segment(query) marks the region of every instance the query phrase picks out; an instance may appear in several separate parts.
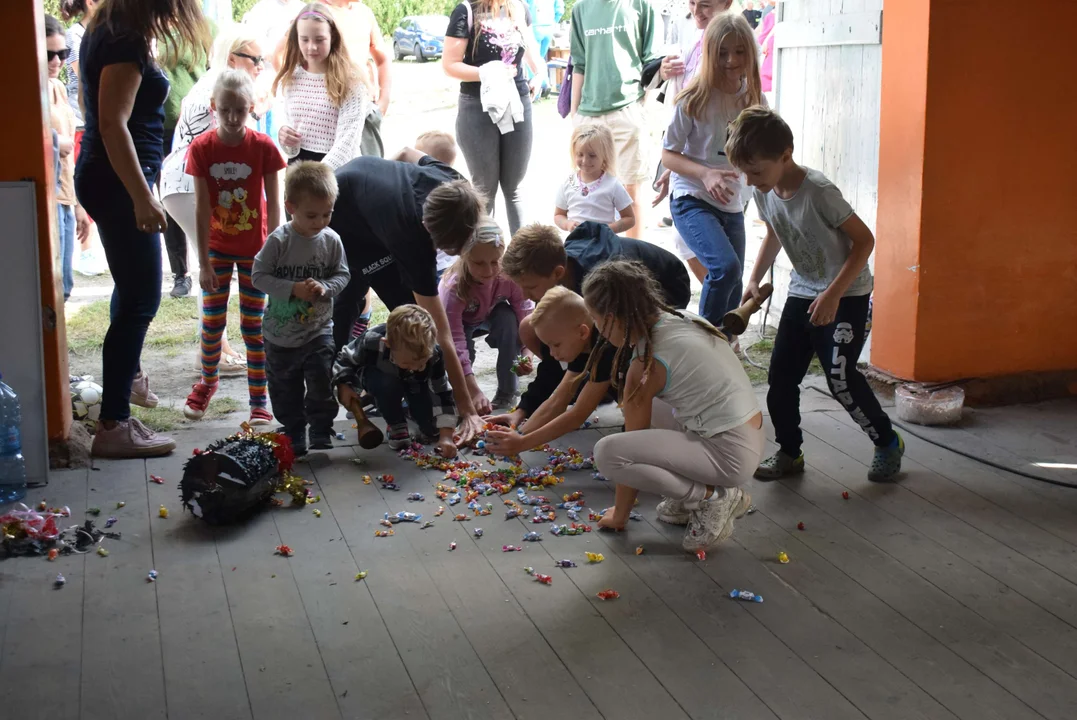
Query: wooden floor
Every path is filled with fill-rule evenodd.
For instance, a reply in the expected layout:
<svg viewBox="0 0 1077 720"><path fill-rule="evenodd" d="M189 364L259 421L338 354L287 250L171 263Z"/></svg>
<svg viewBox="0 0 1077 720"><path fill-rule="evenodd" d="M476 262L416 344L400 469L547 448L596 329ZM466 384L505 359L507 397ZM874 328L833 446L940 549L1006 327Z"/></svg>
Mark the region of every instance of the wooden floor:
<svg viewBox="0 0 1077 720"><path fill-rule="evenodd" d="M834 402L807 394L803 421L809 469L801 479L749 487L758 511L738 522L732 541L700 561L680 550L680 530L655 521L654 498L642 498L643 519L621 535L549 536L520 553L501 553L534 526L495 515L457 524L447 511L429 530L406 524L385 540L372 535L383 513L407 508L433 514L438 473L421 471L385 450L366 452L343 446L311 461L308 473L323 501L305 509L268 509L243 526L216 530L181 512L175 487L190 449L211 439L188 432L177 455L160 461L103 462L93 471L59 473L30 499L70 505L77 518L90 505L117 516L123 541L104 541L111 555L0 561L0 717L32 719L431 718L622 719L733 718L1074 720L1077 713L1077 493L995 470L908 435L905 476L894 485L866 481L871 446ZM1077 404L993 414L979 437L1010 437L997 445L1015 458L1072 454ZM582 490L594 509L612 504L612 487L572 472L557 493ZM359 481L361 473L394 473L402 492L387 492ZM734 587L763 595L764 604L739 603L726 597ZM568 439L585 451L602 435L592 429ZM539 585L521 569L527 564L554 577L552 586ZM621 599L603 603L594 593L611 586ZM584 551L604 552L604 563L586 566ZM406 503L405 494L417 490L428 494L426 503ZM296 549L290 560L273 554L280 542ZM552 566L561 557L581 565L565 571ZM65 588L52 588L57 571L68 578ZM167 477L165 486L147 482L149 473ZM168 520L156 516L162 503L172 511ZM776 563L778 551L788 552L790 564ZM1035 437L1033 449L1013 437ZM976 427L956 431L976 439Z"/></svg>

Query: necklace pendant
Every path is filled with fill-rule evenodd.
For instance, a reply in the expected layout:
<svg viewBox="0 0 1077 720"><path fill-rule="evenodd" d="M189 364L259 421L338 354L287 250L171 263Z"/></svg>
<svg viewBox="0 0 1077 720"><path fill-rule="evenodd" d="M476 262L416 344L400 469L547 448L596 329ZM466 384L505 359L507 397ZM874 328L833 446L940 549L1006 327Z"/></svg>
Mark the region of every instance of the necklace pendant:
<svg viewBox="0 0 1077 720"><path fill-rule="evenodd" d="M581 191L581 194L585 197L589 196L590 191L588 187L584 186Z"/></svg>

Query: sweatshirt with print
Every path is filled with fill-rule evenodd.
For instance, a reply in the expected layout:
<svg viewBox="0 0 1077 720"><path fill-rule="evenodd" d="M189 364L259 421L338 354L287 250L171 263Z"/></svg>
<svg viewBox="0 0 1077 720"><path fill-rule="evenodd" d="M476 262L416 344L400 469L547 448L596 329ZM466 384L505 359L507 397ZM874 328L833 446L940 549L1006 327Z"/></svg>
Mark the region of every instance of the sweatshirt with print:
<svg viewBox="0 0 1077 720"><path fill-rule="evenodd" d="M585 116L601 115L620 109L640 100L645 92L642 82L643 65L654 59L653 45L655 30L655 14L651 3L646 0L581 0L573 6L571 13L571 56L574 72L585 76L578 113Z"/></svg>

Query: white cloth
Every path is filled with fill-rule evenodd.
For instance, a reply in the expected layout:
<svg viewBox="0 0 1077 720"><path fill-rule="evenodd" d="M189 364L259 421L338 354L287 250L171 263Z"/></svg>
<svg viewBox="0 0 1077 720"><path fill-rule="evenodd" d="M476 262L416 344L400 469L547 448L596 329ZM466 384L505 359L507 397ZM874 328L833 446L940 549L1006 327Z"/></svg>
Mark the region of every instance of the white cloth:
<svg viewBox="0 0 1077 720"><path fill-rule="evenodd" d="M524 110L520 95L514 79L505 70L506 64L500 61L492 61L479 67L480 83L480 98L483 109L503 134L513 131L515 123L524 121Z"/></svg>
<svg viewBox="0 0 1077 720"><path fill-rule="evenodd" d="M567 216L570 220L589 221L610 224L620 218L620 211L632 205L631 197L618 178L605 172L596 183L587 184L588 191L585 196L578 175L574 173L559 187L555 201L555 208L567 210Z"/></svg>
<svg viewBox="0 0 1077 720"><path fill-rule="evenodd" d="M218 72L211 69L198 80L183 100L173 139L172 150L162 165L160 190L162 199L174 194L194 193L193 177L185 173L187 150L192 141L205 132L216 128L216 119L211 109L211 96Z"/></svg>
<svg viewBox="0 0 1077 720"><path fill-rule="evenodd" d="M272 57L274 50L290 28L291 23L305 6L303 0L261 0L244 15L241 22L252 28L255 34L259 39L262 48L267 57Z"/></svg>
<svg viewBox="0 0 1077 720"><path fill-rule="evenodd" d="M294 72L291 85L281 88L281 97L274 105L275 110L282 109L284 116L278 125L291 127L301 135L301 149L324 154L323 161L335 170L360 154L360 138L366 118L371 110L372 104L366 86L358 82L340 107L336 107L329 98L324 74L311 73L298 66Z"/></svg>

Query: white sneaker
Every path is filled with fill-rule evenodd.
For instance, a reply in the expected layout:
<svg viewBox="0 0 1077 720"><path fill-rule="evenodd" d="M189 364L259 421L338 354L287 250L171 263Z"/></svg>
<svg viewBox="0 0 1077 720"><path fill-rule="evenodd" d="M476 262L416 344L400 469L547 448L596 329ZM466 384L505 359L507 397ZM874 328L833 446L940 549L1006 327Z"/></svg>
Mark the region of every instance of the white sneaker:
<svg viewBox="0 0 1077 720"><path fill-rule="evenodd" d="M681 501L663 497L656 507L657 518L661 521L669 524L678 525L686 525L690 519L690 511L686 509Z"/></svg>
<svg viewBox="0 0 1077 720"><path fill-rule="evenodd" d="M119 422L111 429L106 429L102 422L98 422L92 445L92 456L104 458L132 458L155 457L166 455L175 450L176 444L170 437L156 434L137 419L132 417L127 420Z"/></svg>
<svg viewBox="0 0 1077 720"><path fill-rule="evenodd" d="M681 546L690 553L701 549L706 550L730 537L733 531L733 524L738 514L743 515L751 504L750 496L738 488L726 488L720 497L712 495L711 499L704 501L697 510L693 510Z"/></svg>
<svg viewBox="0 0 1077 720"><path fill-rule="evenodd" d="M130 398L130 403L139 406L146 408L156 408L160 400L149 388L149 382L148 377L144 372L140 372L133 380Z"/></svg>

